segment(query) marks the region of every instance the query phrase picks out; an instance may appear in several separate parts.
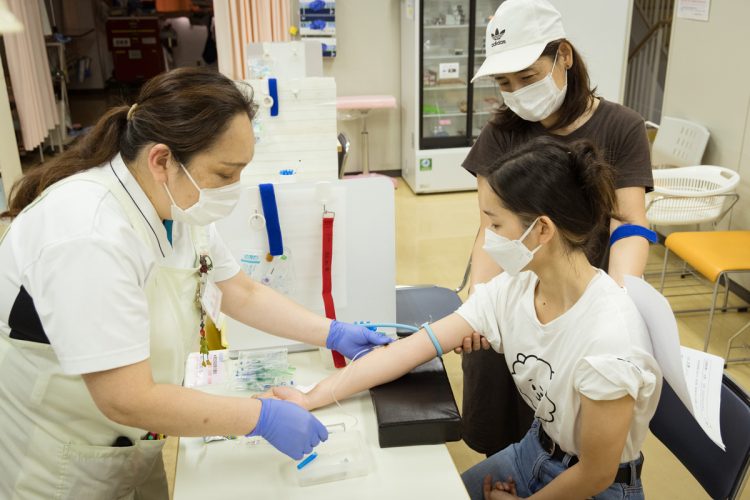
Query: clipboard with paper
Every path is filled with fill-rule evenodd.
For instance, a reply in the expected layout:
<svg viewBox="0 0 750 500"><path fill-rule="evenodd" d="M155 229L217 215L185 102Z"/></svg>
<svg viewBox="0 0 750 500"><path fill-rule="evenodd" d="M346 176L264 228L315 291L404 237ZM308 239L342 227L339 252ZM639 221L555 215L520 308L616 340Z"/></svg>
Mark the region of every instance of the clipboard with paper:
<svg viewBox="0 0 750 500"><path fill-rule="evenodd" d="M720 406L724 358L680 345L677 323L671 308L666 298L643 279L625 275L624 281L628 294L636 305L648 328L655 358L661 367L664 378L710 439L723 450L726 449L721 436L720 421Z"/></svg>

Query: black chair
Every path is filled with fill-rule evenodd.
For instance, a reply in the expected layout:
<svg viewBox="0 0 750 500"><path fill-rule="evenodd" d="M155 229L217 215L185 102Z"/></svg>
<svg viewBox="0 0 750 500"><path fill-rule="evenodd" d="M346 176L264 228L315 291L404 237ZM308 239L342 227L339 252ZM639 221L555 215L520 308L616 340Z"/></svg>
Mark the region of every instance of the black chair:
<svg viewBox="0 0 750 500"><path fill-rule="evenodd" d="M450 289L434 285L396 286L397 316L397 322L406 325L418 326L426 322L436 321L452 313L461 306L462 302L458 295L467 285L471 271L471 257L469 257L462 281L456 289ZM410 332L399 332L399 336L407 336Z"/></svg>
<svg viewBox="0 0 750 500"><path fill-rule="evenodd" d="M723 451L711 441L665 380L656 413L650 424L651 431L680 461L690 472L713 499L738 499L744 487L750 461L750 398L747 393L725 374L722 385L720 422L723 440L727 451Z"/></svg>

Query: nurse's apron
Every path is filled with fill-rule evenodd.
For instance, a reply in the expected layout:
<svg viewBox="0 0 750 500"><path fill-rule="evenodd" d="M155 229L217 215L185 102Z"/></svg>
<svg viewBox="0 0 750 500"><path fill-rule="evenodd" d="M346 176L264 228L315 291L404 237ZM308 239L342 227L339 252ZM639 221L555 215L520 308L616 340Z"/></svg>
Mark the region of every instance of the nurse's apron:
<svg viewBox="0 0 750 500"><path fill-rule="evenodd" d="M10 474L15 480L13 499L160 499L169 497L161 453L165 440L142 440L146 430L124 426L109 420L96 406L81 376L64 375L51 345L18 340L0 334L0 380L13 382L0 384L0 403L8 408L0 413L1 432L10 434L11 449L0 450L0 475ZM185 269L169 268L156 263L145 284L150 319L150 362L155 383L182 384L187 353L198 348L199 311L196 304L199 255L208 251L207 229L195 227L191 234L196 252L195 267ZM55 184L38 198L72 180L96 182L107 187L119 202L134 229L147 247L151 248L154 235L125 190L108 170L98 169L83 172ZM81 303L81 321L86 321L87 316L106 313L106 311L90 311ZM120 436L127 437L134 445L122 447L112 446Z"/></svg>

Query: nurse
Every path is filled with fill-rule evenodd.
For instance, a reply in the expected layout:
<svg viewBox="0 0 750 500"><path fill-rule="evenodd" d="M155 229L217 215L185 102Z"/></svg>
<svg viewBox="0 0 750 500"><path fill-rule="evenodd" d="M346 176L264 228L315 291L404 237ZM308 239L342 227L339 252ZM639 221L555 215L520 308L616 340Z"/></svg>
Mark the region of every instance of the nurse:
<svg viewBox="0 0 750 500"><path fill-rule="evenodd" d="M499 87L504 105L483 129L462 165L473 174L495 162L497 158L540 136L554 137L566 142L582 139L590 140L614 168L618 217L610 219L608 229L594 236L595 244L587 251L591 264L605 270L620 285L625 274L639 276L643 273L648 254L648 238L652 238L645 215L645 192L653 187L649 149L643 119L636 112L598 96L591 86L584 61L566 36L560 13L546 0L505 0L498 8L486 31L485 44L487 57L474 78L492 77ZM464 426L463 439L472 449L490 456L523 436L532 421L532 413L519 396L502 355L490 350L486 341L476 334L463 342L464 394L462 416ZM485 232L490 223L487 215L480 213L481 227L472 251L471 292L477 284L487 282L503 271L483 249Z"/></svg>
<svg viewBox="0 0 750 500"><path fill-rule="evenodd" d="M164 441L147 439L153 433L175 436L235 435L262 436L279 450L297 460L327 437L326 429L315 417L295 404L275 400L216 396L181 387L187 352L199 349L205 314L196 298L197 289L215 285L224 294L220 309L232 318L275 335L338 350L348 357L389 341L365 328L320 318L268 288L253 282L242 272L211 223L231 213L240 195L240 172L253 159L253 101L230 80L216 72L193 68L170 71L147 82L133 105L110 109L86 137L51 163L30 171L13 189L6 217L12 220L0 247L0 498L168 498L161 451Z"/></svg>

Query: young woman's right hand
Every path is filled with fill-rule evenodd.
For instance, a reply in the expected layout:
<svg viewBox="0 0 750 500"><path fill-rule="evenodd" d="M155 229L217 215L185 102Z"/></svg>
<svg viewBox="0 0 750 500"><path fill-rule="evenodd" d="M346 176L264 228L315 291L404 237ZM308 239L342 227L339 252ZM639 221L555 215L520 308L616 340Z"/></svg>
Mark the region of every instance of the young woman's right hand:
<svg viewBox="0 0 750 500"><path fill-rule="evenodd" d="M301 459L304 455L308 454L322 441L328 440L328 432L324 425L309 412L298 405L288 401L269 399L260 399L262 405L259 419L254 430L247 436L261 436L280 451L295 460Z"/></svg>

